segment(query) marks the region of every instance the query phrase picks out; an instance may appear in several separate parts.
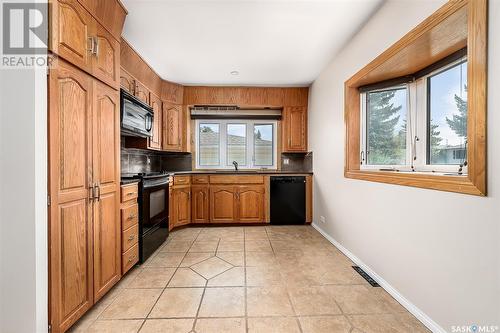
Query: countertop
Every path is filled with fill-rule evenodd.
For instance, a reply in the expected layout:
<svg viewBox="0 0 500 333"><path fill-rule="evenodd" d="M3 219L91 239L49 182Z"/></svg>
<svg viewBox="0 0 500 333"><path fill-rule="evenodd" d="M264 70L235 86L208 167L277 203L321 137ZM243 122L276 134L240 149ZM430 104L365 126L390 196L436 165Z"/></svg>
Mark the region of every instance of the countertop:
<svg viewBox="0 0 500 333"><path fill-rule="evenodd" d="M247 170L233 171L235 170L222 171L200 170L195 170L191 171L179 171L169 172L169 175L198 174L202 174L225 175L239 175L237 174L246 175L257 175L261 174L284 175L290 174L303 175L312 175L314 172L292 171L268 170L256 170L258 171Z"/></svg>
<svg viewBox="0 0 500 333"><path fill-rule="evenodd" d="M197 170L193 170L189 171L178 171L166 172L165 174L172 176L179 175L194 175L199 174L222 175L312 175L313 172L286 171L272 170L257 170L259 171L245 170L238 171L230 170L225 171ZM126 185L134 183L139 183L140 179L122 175L120 185Z"/></svg>
<svg viewBox="0 0 500 333"><path fill-rule="evenodd" d="M138 179L126 178L121 178L120 184L123 185L127 185L135 183L137 183L141 180Z"/></svg>

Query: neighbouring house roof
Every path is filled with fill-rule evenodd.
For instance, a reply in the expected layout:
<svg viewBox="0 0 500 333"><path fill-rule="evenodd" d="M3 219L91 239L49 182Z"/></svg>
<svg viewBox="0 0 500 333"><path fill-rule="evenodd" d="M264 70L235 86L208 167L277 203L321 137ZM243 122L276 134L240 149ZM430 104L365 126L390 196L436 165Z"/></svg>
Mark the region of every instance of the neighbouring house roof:
<svg viewBox="0 0 500 333"><path fill-rule="evenodd" d="M199 137L200 145L204 145L206 146L213 145L217 145L219 141L219 133L211 132L201 132ZM246 138L241 136L231 135L227 135L227 143L231 145L244 145L246 142ZM255 144L261 146L272 146L272 141L268 140L264 140L259 138L256 138Z"/></svg>

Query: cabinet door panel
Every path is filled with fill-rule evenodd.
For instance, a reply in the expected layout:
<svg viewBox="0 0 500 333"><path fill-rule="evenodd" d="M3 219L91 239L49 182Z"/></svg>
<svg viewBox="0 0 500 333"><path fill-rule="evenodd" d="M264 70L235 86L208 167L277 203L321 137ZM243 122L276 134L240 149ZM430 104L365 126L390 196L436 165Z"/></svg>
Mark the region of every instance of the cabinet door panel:
<svg viewBox="0 0 500 333"><path fill-rule="evenodd" d="M120 45L118 41L108 32L101 25L97 24L96 32L97 44L97 55L93 57L93 72L96 77L113 87L118 88L119 86L120 66L119 68Z"/></svg>
<svg viewBox="0 0 500 333"><path fill-rule="evenodd" d="M182 106L178 105L174 105L169 103L163 103L163 149L169 151L180 151L182 147Z"/></svg>
<svg viewBox="0 0 500 333"><path fill-rule="evenodd" d="M95 80L93 91L94 106L93 111L93 182L99 187L98 198L95 202L94 207L94 294L95 301L100 298L119 280L121 272L120 258L121 254L121 227L119 211L120 195L119 162L120 164L119 147L120 130L119 119L119 92Z"/></svg>
<svg viewBox="0 0 500 333"><path fill-rule="evenodd" d="M211 222L225 222L230 223L236 221L236 211L235 194L235 190L234 186L210 186L210 210Z"/></svg>
<svg viewBox="0 0 500 333"><path fill-rule="evenodd" d="M161 99L151 93L151 105L153 109L154 114L153 123L153 136L149 140L149 148L154 149L161 149L162 147L162 103Z"/></svg>
<svg viewBox="0 0 500 333"><path fill-rule="evenodd" d="M238 189L237 201L238 211L238 221L245 222L264 222L264 192L265 194L264 186L239 186Z"/></svg>
<svg viewBox="0 0 500 333"><path fill-rule="evenodd" d="M136 80L135 83L135 87L134 92L135 96L144 102L148 104L150 104L150 93L149 91L143 84Z"/></svg>
<svg viewBox="0 0 500 333"><path fill-rule="evenodd" d="M184 186L182 187L178 187L174 188L172 193L173 205L173 217L174 227L184 225L190 223L191 219L191 205L190 199L191 195L190 192L190 186Z"/></svg>
<svg viewBox="0 0 500 333"><path fill-rule="evenodd" d="M89 72L91 71L92 63L92 56L89 50L90 46L89 38L92 34L95 28L95 21L89 13L75 0L61 0L53 2L52 22L51 26L53 30L52 33L51 48L54 52L73 64Z"/></svg>
<svg viewBox="0 0 500 333"><path fill-rule="evenodd" d="M120 70L120 87L127 91L128 92L133 95L135 94L135 80L132 75L131 75L122 68Z"/></svg>
<svg viewBox="0 0 500 333"><path fill-rule="evenodd" d="M50 196L51 200L49 221L50 295L50 322L54 330L64 331L85 313L93 303L92 229L92 209L89 198L91 179L91 110L92 80L88 75L59 59L55 67L49 71L49 160Z"/></svg>
<svg viewBox="0 0 500 333"><path fill-rule="evenodd" d="M192 199L191 203L192 207L192 223L209 223L209 195L208 186L192 186L191 193L192 191Z"/></svg>
<svg viewBox="0 0 500 333"><path fill-rule="evenodd" d="M95 203L94 214L94 297L95 301L99 300L113 286L119 281L121 274L121 229L117 215L118 207L117 192L110 192L100 196L100 200Z"/></svg>
<svg viewBox="0 0 500 333"><path fill-rule="evenodd" d="M288 107L283 111L285 112L284 137L284 151L290 151L294 152L301 151L307 151L307 107Z"/></svg>

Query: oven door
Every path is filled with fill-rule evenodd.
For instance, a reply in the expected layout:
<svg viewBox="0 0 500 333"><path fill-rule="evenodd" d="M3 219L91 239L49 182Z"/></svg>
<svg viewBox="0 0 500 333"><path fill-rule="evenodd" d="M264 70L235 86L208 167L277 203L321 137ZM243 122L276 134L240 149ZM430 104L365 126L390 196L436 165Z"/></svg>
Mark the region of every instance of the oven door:
<svg viewBox="0 0 500 333"><path fill-rule="evenodd" d="M139 239L139 262L144 263L166 240L168 236L168 178L163 178L157 179L144 179L141 186L140 204Z"/></svg>
<svg viewBox="0 0 500 333"><path fill-rule="evenodd" d="M166 181L160 184L149 184L144 181L143 190L142 224L142 235L146 234L161 226L162 227L168 227L168 178Z"/></svg>

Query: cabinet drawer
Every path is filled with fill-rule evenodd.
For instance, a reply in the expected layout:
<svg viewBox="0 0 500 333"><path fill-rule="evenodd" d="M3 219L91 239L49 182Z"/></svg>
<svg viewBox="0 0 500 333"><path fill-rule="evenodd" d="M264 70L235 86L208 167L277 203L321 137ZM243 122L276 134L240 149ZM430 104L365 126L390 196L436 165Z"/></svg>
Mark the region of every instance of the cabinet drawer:
<svg viewBox="0 0 500 333"><path fill-rule="evenodd" d="M127 207L121 208L121 216L122 230L125 230L138 223L138 204L134 204L132 205Z"/></svg>
<svg viewBox="0 0 500 333"><path fill-rule="evenodd" d="M186 185L190 184L190 176L174 176L174 185Z"/></svg>
<svg viewBox="0 0 500 333"><path fill-rule="evenodd" d="M136 224L122 232L122 253L126 252L128 250L134 245L138 243L138 224Z"/></svg>
<svg viewBox="0 0 500 333"><path fill-rule="evenodd" d="M123 185L121 187L121 201L122 203L130 200L135 199L138 197L138 186L136 182L135 184Z"/></svg>
<svg viewBox="0 0 500 333"><path fill-rule="evenodd" d="M264 177L261 175L210 175L210 183L213 184L264 184Z"/></svg>
<svg viewBox="0 0 500 333"><path fill-rule="evenodd" d="M138 244L134 244L129 250L122 254L122 274L124 274L138 262Z"/></svg>
<svg viewBox="0 0 500 333"><path fill-rule="evenodd" d="M208 175L193 175L192 178L192 183L195 184L207 184L209 183L209 179Z"/></svg>

